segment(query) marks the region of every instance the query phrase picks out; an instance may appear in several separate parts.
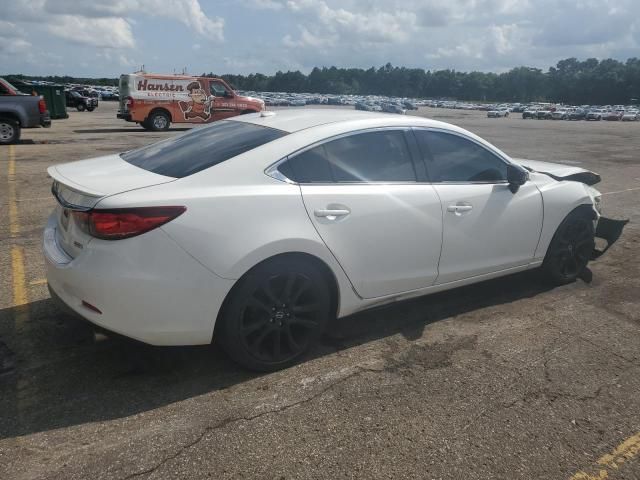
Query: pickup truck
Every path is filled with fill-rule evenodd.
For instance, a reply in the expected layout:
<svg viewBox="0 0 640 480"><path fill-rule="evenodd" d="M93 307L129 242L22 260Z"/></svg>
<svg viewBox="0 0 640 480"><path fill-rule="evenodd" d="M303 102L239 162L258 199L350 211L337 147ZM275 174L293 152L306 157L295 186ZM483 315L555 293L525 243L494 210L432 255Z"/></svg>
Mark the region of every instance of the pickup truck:
<svg viewBox="0 0 640 480"><path fill-rule="evenodd" d="M18 142L22 128L39 127L51 127L51 119L44 100L42 96L35 96L22 93L18 89L2 78L0 78L0 145L4 145Z"/></svg>

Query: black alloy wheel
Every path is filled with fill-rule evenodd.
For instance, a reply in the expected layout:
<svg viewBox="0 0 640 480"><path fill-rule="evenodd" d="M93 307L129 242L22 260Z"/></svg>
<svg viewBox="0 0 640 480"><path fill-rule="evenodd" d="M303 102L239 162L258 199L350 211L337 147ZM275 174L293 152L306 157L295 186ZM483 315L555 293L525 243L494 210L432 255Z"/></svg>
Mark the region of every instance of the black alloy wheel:
<svg viewBox="0 0 640 480"><path fill-rule="evenodd" d="M313 347L323 332L330 315L330 293L324 277L313 266L302 263L298 265L289 261L275 260L259 266L239 283L223 313L222 338L222 346L235 361L252 370L271 371L289 366Z"/></svg>
<svg viewBox="0 0 640 480"><path fill-rule="evenodd" d="M593 220L583 212L574 212L565 219L556 232L549 247L543 263L543 268L551 280L558 285L574 282L582 274L590 259L595 245L595 232Z"/></svg>

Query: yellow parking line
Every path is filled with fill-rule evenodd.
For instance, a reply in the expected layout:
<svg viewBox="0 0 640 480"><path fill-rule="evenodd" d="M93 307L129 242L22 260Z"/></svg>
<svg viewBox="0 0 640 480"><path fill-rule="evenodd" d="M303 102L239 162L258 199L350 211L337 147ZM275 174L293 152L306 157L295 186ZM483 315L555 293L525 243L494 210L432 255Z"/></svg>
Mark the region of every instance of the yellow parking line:
<svg viewBox="0 0 640 480"><path fill-rule="evenodd" d="M572 476L570 480L599 480L610 479L609 474L613 473L617 470L626 462L632 459L640 453L640 432L623 441L611 453L604 455L597 460L597 473L590 474L583 471L578 472Z"/></svg>
<svg viewBox="0 0 640 480"><path fill-rule="evenodd" d="M13 246L11 251L12 255L13 295L13 305L16 306L24 305L28 303L28 298L25 279L24 266L24 257L23 248L19 246Z"/></svg>
<svg viewBox="0 0 640 480"><path fill-rule="evenodd" d="M28 298L24 264L24 248L18 244L11 247L12 271L13 293L13 303L14 307L28 305ZM18 210L16 198L16 173L15 150L14 145L10 145L8 151L8 179L9 207L9 227L11 236L14 237L20 232ZM28 318L28 312L25 307L16 312L15 319L17 324Z"/></svg>
<svg viewBox="0 0 640 480"><path fill-rule="evenodd" d="M15 161L15 146L10 144L8 152L9 157L8 162L8 182L9 204L9 225L10 235L13 237L19 233L19 226L16 188L15 182L16 178L15 174L16 170Z"/></svg>

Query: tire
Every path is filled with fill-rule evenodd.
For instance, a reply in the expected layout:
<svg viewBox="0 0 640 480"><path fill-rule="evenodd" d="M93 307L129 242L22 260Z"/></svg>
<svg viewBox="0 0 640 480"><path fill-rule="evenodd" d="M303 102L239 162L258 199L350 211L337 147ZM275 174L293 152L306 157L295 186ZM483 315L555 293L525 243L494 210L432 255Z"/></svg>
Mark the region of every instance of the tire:
<svg viewBox="0 0 640 480"><path fill-rule="evenodd" d="M95 110L95 107L88 107L87 110L89 112L91 112Z"/></svg>
<svg viewBox="0 0 640 480"><path fill-rule="evenodd" d="M150 114L145 121L148 127L148 130L155 131L165 131L169 129L170 123L170 119L168 114L162 111L155 111Z"/></svg>
<svg viewBox="0 0 640 480"><path fill-rule="evenodd" d="M12 119L0 118L0 145L6 145L16 143L18 142L20 138L21 130L18 122Z"/></svg>
<svg viewBox="0 0 640 480"><path fill-rule="evenodd" d="M86 108L84 104L82 103L78 103L76 106L77 111L80 112L84 111Z"/></svg>
<svg viewBox="0 0 640 480"><path fill-rule="evenodd" d="M143 129L147 130L151 130L151 128L149 124L148 124L146 120L142 120L144 121L139 122L139 124Z"/></svg>
<svg viewBox="0 0 640 480"><path fill-rule="evenodd" d="M264 262L246 274L236 285L225 302L216 327L216 340L233 360L248 369L265 372L278 370L292 365L313 348L320 338L332 313L330 291L325 276L308 262L282 257Z"/></svg>
<svg viewBox="0 0 640 480"><path fill-rule="evenodd" d="M559 226L550 244L542 266L542 270L549 281L556 285L561 285L572 283L581 276L589 261L595 245L595 229L591 215L584 209L580 208L569 214Z"/></svg>

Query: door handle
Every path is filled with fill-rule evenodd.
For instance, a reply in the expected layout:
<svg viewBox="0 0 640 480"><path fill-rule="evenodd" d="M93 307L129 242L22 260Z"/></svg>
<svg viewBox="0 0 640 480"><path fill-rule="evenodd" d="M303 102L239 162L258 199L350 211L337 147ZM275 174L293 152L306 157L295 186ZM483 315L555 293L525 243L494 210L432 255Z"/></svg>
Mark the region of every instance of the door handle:
<svg viewBox="0 0 640 480"><path fill-rule="evenodd" d="M469 204L465 203L466 204L460 204L450 205L447 207L447 211L451 213L459 214L465 212L471 211L473 208L473 206Z"/></svg>
<svg viewBox="0 0 640 480"><path fill-rule="evenodd" d="M319 209L314 211L314 215L319 218L326 218L329 220L335 220L336 218L345 216L349 214L351 210L345 209Z"/></svg>

